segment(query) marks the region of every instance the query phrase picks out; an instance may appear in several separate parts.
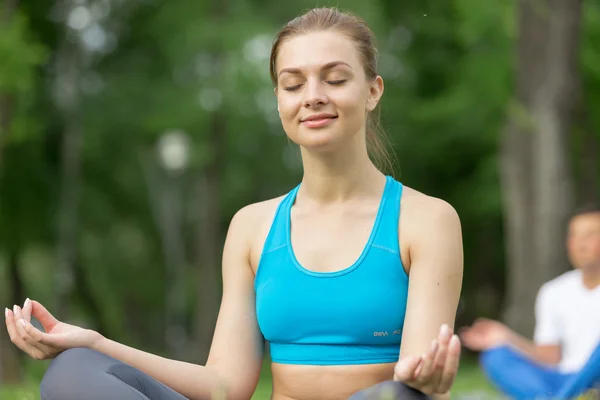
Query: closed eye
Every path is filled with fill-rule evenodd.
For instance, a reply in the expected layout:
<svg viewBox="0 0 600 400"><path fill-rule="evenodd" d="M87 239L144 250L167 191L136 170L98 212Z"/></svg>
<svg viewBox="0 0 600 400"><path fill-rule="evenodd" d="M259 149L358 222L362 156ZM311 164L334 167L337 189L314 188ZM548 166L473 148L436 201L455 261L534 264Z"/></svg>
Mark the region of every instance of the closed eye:
<svg viewBox="0 0 600 400"><path fill-rule="evenodd" d="M297 84L299 85L296 85L288 87L287 87L282 88L287 91L294 91L298 89L303 85L301 84Z"/></svg>
<svg viewBox="0 0 600 400"><path fill-rule="evenodd" d="M284 87L284 90L289 91L294 91L300 88L303 84L299 84L297 85L286 87ZM346 82L347 80L343 79L345 80L339 80L327 81L328 84L333 85L340 85Z"/></svg>

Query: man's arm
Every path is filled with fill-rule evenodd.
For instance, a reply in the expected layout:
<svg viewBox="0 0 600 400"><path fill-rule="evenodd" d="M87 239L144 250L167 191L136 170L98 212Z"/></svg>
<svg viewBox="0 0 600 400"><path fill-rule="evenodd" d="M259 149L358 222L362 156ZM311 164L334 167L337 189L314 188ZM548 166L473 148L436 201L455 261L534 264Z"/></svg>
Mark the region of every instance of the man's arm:
<svg viewBox="0 0 600 400"><path fill-rule="evenodd" d="M544 364L555 365L561 361L561 345L560 341L562 327L556 312L556 289L551 285L545 283L539 291L536 299L535 312L536 326L533 340L529 340L500 322L483 318L478 320L470 327L462 330L461 337L465 346L475 351L483 351L503 345L507 345L522 353L533 361Z"/></svg>
<svg viewBox="0 0 600 400"><path fill-rule="evenodd" d="M534 360L541 363L554 365L559 363L561 358L561 351L560 340L562 327L556 313L557 307L556 300L556 291L551 284L546 283L539 290L536 298L535 309L535 317L536 323L534 337L533 341L526 338L513 331L509 334L508 344L519 350Z"/></svg>
<svg viewBox="0 0 600 400"><path fill-rule="evenodd" d="M507 344L520 351L530 358L540 363L554 365L558 364L561 359L561 346L558 344L537 344L526 338L511 330L511 334Z"/></svg>

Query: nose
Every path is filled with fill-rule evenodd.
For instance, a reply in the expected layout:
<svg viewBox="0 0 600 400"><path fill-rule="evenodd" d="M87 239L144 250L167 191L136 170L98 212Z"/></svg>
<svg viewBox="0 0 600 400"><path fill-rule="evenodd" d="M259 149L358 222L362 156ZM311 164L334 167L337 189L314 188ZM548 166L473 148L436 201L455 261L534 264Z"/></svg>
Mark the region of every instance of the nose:
<svg viewBox="0 0 600 400"><path fill-rule="evenodd" d="M324 85L322 85L320 81L313 81L307 82L306 86L304 102L304 106L307 108L315 108L327 104L329 100L326 93Z"/></svg>

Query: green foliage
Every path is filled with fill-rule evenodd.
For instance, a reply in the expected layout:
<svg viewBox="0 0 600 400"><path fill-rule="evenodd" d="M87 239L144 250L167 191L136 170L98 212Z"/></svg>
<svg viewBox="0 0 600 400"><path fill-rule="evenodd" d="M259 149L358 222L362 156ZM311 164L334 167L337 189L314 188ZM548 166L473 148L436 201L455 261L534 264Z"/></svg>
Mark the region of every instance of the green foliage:
<svg viewBox="0 0 600 400"><path fill-rule="evenodd" d="M0 24L0 92L10 103L15 116L10 131L10 140L15 141L23 141L33 136L38 132L39 126L35 120L25 115L34 111L34 104L36 97L37 80L40 66L48 58L48 51L44 46L32 37L26 16L20 12L16 12L7 22ZM1 132L2 128L0 128L0 135L7 135L9 132Z"/></svg>
<svg viewBox="0 0 600 400"><path fill-rule="evenodd" d="M36 71L36 68L44 61L47 54L43 46L32 39L29 30L26 17L20 13L16 13L7 24L2 25L0 37L0 60L4 60L0 64L0 91L6 93L16 93L25 92L33 89Z"/></svg>
<svg viewBox="0 0 600 400"><path fill-rule="evenodd" d="M207 195L200 190L206 165L219 160L219 229L213 233L220 243L232 215L245 204L281 195L299 182L302 173L297 149L288 142L279 122L267 65L273 34L289 19L318 4L313 1L278 3L261 0L189 1L180 0L127 2L89 1L96 7L109 4L108 12L96 21L110 45L101 51L83 50L81 36L86 32L65 27L67 17L38 2L24 4L0 35L0 92L11 95L15 105L0 168L0 254L4 257L9 250L20 252L26 294L45 302L53 302L57 233L57 212L60 200L61 140L68 118L55 103L55 64L62 43L77 43L84 59L77 116L83 131L82 174L77 250L87 283L84 291L100 306L97 312L81 293L72 296L74 317L93 326L103 323L110 337L160 351L164 351L163 329L167 270L155 205L166 187L151 182L163 175L148 176L146 161L160 171L155 155L158 140L168 130L186 131L191 143L190 163L181 177L182 232L185 243L188 315L195 314L196 284L201 267L197 261L199 210ZM508 114L517 114L525 124L528 118L513 100L514 46L516 30L515 1L371 1L348 0L317 2L356 12L368 21L378 36L381 56L380 72L386 82L382 116L401 166L395 175L408 186L448 201L458 210L463 226L465 249L465 314L478 314L481 306L474 301L484 282L492 282L498 298L503 292L504 257L502 211L497 157L499 136ZM598 137L600 117L593 112L600 104L600 5L586 1L581 42L581 77L589 114L588 129Z"/></svg>

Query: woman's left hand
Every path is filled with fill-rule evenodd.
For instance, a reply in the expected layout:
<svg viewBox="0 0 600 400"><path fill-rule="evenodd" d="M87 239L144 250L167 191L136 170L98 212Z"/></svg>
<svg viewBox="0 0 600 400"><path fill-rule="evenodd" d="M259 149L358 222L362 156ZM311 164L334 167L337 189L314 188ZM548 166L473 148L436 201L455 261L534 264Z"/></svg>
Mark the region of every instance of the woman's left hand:
<svg viewBox="0 0 600 400"><path fill-rule="evenodd" d="M453 335L448 326L444 324L441 328L438 338L432 342L432 349L423 355L403 358L396 364L394 376L394 380L402 382L428 395L437 394L444 394L449 391L453 383L458 370L461 348L460 340L457 335Z"/></svg>

